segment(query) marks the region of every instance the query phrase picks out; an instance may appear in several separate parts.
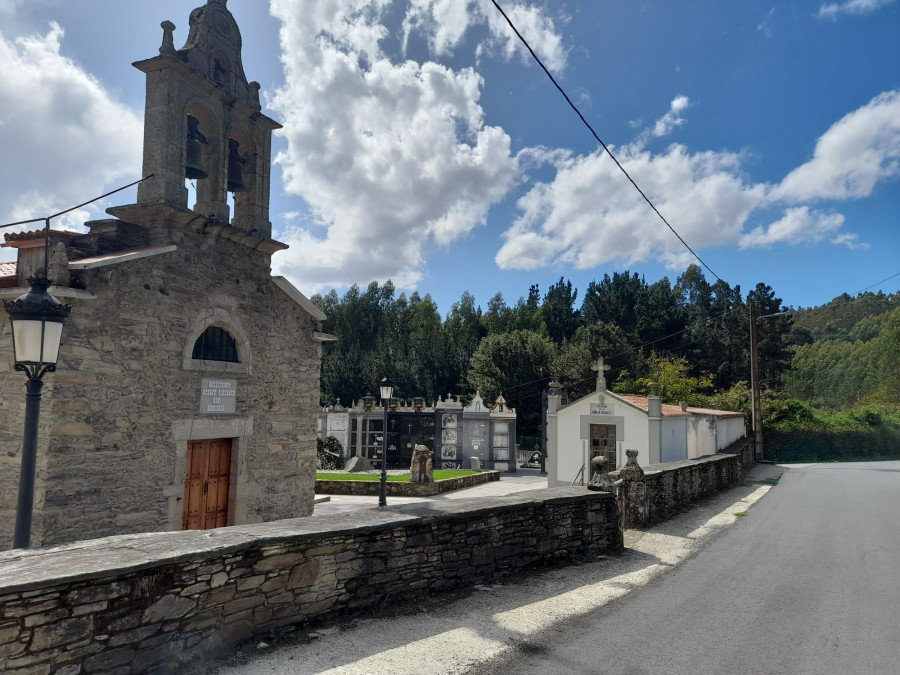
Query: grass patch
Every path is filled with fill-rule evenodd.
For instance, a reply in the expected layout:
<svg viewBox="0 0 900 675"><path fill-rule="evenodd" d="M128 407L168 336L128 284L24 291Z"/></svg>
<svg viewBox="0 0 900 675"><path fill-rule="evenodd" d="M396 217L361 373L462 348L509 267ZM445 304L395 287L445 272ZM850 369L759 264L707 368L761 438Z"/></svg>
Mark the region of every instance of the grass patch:
<svg viewBox="0 0 900 675"><path fill-rule="evenodd" d="M316 480L330 480L373 481L375 482L380 481L380 474L366 473L338 473L316 472ZM472 475L482 473L481 471L465 470L434 470L434 477L435 481ZM410 477L408 473L403 475L389 475L386 479L390 482L410 482Z"/></svg>
<svg viewBox="0 0 900 675"><path fill-rule="evenodd" d="M755 481L759 484L775 486L779 483L780 477L769 477L759 481Z"/></svg>
<svg viewBox="0 0 900 675"><path fill-rule="evenodd" d="M736 517L747 517L748 514L745 512L737 512L733 514Z"/></svg>

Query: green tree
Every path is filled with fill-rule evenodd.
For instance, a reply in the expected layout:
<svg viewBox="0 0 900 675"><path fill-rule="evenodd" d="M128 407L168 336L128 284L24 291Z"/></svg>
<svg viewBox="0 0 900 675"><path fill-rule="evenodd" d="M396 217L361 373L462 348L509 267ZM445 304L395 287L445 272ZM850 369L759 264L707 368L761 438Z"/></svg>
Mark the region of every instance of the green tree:
<svg viewBox="0 0 900 675"><path fill-rule="evenodd" d="M592 368L601 357L614 369L607 374L608 379L619 371L633 367L636 354L627 336L622 329L612 324L596 323L591 325L579 327L574 337L564 342L559 348L553 363L553 373L568 392L571 399L577 399L595 390L597 373Z"/></svg>
<svg viewBox="0 0 900 675"><path fill-rule="evenodd" d="M650 375L646 377L632 378L626 370L616 381L613 390L620 393L649 395L651 382L659 384L659 393L664 403L676 405L683 401L693 406L705 404L706 396L714 390L711 376L703 375L696 377L690 375L687 362L680 358L664 357L653 354L649 357Z"/></svg>
<svg viewBox="0 0 900 675"><path fill-rule="evenodd" d="M571 281L566 281L561 277L559 282L550 286L540 308L540 316L548 336L558 345L574 336L579 324L579 312L574 308L578 293L577 289L573 289Z"/></svg>
<svg viewBox="0 0 900 675"><path fill-rule="evenodd" d="M480 344L471 357L468 379L471 385L482 394L486 401L492 401L502 393L510 405L517 409L518 419L517 423L519 435L535 435L540 427L542 393L551 374L551 367L555 354L555 346L549 338L531 331L520 330L507 333L489 334Z"/></svg>

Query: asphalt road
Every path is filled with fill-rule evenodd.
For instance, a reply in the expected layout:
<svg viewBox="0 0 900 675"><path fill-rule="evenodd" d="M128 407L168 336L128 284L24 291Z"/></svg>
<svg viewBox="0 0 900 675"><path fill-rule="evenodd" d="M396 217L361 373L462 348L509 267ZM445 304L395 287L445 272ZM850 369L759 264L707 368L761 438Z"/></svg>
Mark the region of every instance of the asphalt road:
<svg viewBox="0 0 900 675"><path fill-rule="evenodd" d="M694 556L644 586L592 612L554 625L507 655L468 671L474 674L655 674L839 674L900 674L900 462L807 465L788 469L775 488L743 518Z"/></svg>

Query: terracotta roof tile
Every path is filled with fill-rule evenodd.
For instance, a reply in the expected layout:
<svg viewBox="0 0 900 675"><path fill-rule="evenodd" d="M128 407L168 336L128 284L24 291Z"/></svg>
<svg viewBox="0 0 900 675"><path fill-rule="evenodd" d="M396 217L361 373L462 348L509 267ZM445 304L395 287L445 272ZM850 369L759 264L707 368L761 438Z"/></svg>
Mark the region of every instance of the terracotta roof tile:
<svg viewBox="0 0 900 675"><path fill-rule="evenodd" d="M624 394L616 394L619 396L645 410L648 410L648 398L643 396ZM663 404L661 407L663 416L687 416L689 413L682 410L680 406L676 406Z"/></svg>

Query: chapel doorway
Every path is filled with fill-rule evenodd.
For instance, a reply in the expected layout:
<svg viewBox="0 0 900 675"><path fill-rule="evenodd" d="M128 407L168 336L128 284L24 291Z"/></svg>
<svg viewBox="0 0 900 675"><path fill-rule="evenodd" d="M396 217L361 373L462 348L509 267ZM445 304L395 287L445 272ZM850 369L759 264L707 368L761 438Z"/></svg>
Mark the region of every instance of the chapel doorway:
<svg viewBox="0 0 900 675"><path fill-rule="evenodd" d="M207 530L227 525L232 446L232 439L206 439L190 441L187 455L182 530Z"/></svg>
<svg viewBox="0 0 900 675"><path fill-rule="evenodd" d="M590 424L590 458L591 460L597 457L603 457L606 462L607 470L610 471L615 470L617 465L616 448L616 426L603 424Z"/></svg>

